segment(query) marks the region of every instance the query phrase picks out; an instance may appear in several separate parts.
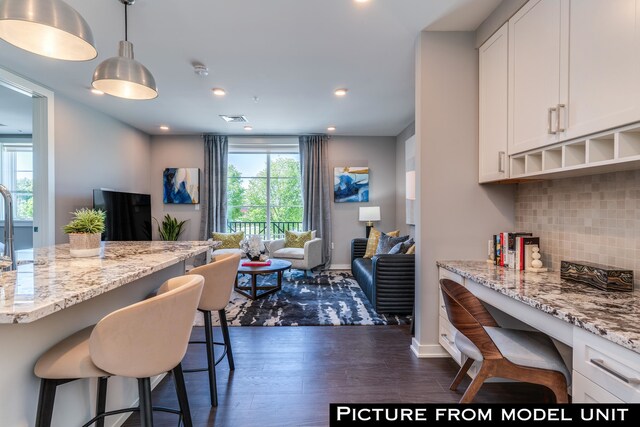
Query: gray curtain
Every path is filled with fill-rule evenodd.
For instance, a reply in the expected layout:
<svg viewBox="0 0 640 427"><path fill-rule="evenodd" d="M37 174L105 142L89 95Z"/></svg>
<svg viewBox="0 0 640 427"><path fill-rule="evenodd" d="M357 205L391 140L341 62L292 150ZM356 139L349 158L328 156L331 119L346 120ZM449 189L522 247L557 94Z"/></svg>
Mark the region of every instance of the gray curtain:
<svg viewBox="0 0 640 427"><path fill-rule="evenodd" d="M227 214L227 174L228 152L228 137L221 135L204 135L204 174L202 189L203 196L201 205L202 211L200 233L204 240L210 239L212 231L221 232L226 232Z"/></svg>
<svg viewBox="0 0 640 427"><path fill-rule="evenodd" d="M326 135L299 136L299 144L302 184L303 208L303 230L317 230L317 236L323 238L323 261L325 265L329 264L331 257L331 208L332 188L329 172L327 151L328 139Z"/></svg>

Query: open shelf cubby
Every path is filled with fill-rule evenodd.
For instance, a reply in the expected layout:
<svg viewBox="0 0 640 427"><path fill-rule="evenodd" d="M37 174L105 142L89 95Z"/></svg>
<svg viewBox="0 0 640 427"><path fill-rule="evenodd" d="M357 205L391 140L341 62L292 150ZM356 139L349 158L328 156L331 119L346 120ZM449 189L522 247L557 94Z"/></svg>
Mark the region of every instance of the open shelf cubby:
<svg viewBox="0 0 640 427"><path fill-rule="evenodd" d="M587 162L592 163L613 160L614 158L615 139L613 134L587 140L588 146L588 156Z"/></svg>
<svg viewBox="0 0 640 427"><path fill-rule="evenodd" d="M557 147L543 151L543 168L545 171L549 170L558 169L562 167L562 147Z"/></svg>
<svg viewBox="0 0 640 427"><path fill-rule="evenodd" d="M525 169L527 174L534 173L542 171L542 152L535 152L527 155L526 156Z"/></svg>
<svg viewBox="0 0 640 427"><path fill-rule="evenodd" d="M564 153L564 163L563 167L570 167L582 165L586 164L586 146L585 141L583 141L573 144L566 145L563 147Z"/></svg>
<svg viewBox="0 0 640 427"><path fill-rule="evenodd" d="M624 158L629 157L640 156L640 129L635 129L627 131L623 131L618 134L618 158Z"/></svg>
<svg viewBox="0 0 640 427"><path fill-rule="evenodd" d="M525 158L526 157L522 156L520 157L512 158L511 165L511 176L517 176L524 175L525 173Z"/></svg>

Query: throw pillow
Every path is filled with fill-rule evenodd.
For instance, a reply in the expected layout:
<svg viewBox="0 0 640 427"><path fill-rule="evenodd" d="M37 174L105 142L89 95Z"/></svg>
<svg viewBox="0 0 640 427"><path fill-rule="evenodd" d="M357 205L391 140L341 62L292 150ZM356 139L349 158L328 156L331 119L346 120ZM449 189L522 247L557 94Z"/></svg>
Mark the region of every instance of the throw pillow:
<svg viewBox="0 0 640 427"><path fill-rule="evenodd" d="M376 253L376 251L381 234L381 231L371 227L369 238L368 238L366 250L363 258L372 258ZM385 234L396 238L399 234L399 229Z"/></svg>
<svg viewBox="0 0 640 427"><path fill-rule="evenodd" d="M413 238L409 238L402 243L401 249L401 253L406 254L410 247L414 246L415 242Z"/></svg>
<svg viewBox="0 0 640 427"><path fill-rule="evenodd" d="M235 233L225 233L213 232L212 235L213 240L221 241L222 245L216 249L240 249L240 243L244 237L244 231Z"/></svg>
<svg viewBox="0 0 640 427"><path fill-rule="evenodd" d="M285 231L285 247L290 248L304 248L305 242L312 240L312 231L303 232Z"/></svg>
<svg viewBox="0 0 640 427"><path fill-rule="evenodd" d="M406 241L409 237L408 235L397 237L390 236L382 232L378 244L376 251L376 255L387 254L395 245Z"/></svg>
<svg viewBox="0 0 640 427"><path fill-rule="evenodd" d="M407 250L406 254L415 254L415 244L414 244Z"/></svg>

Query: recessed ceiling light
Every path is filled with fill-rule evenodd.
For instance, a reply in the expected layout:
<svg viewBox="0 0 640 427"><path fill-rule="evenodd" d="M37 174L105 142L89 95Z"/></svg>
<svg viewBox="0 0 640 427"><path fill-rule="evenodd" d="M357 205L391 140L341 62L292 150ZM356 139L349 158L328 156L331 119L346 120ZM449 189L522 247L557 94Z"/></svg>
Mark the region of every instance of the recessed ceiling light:
<svg viewBox="0 0 640 427"><path fill-rule="evenodd" d="M345 88L341 88L336 90L335 90L334 94L337 96L342 97L346 95L348 91L349 90Z"/></svg>
<svg viewBox="0 0 640 427"><path fill-rule="evenodd" d="M226 91L224 89L220 88L213 88L212 91L214 95L218 96L222 96L226 95Z"/></svg>
<svg viewBox="0 0 640 427"><path fill-rule="evenodd" d="M370 0L355 0L355 2L360 3L365 3L369 1Z"/></svg>
<svg viewBox="0 0 640 427"><path fill-rule="evenodd" d="M336 130L336 127L334 126L329 126L327 129L327 131L332 132Z"/></svg>
<svg viewBox="0 0 640 427"><path fill-rule="evenodd" d="M244 126L244 130L247 131L252 131L253 127L252 129L252 126Z"/></svg>
<svg viewBox="0 0 640 427"><path fill-rule="evenodd" d="M165 131L166 131L170 130L169 126L165 125L161 125L160 128L160 130Z"/></svg>
<svg viewBox="0 0 640 427"><path fill-rule="evenodd" d="M104 92L98 89L92 88L91 91L93 94L98 95L104 95Z"/></svg>

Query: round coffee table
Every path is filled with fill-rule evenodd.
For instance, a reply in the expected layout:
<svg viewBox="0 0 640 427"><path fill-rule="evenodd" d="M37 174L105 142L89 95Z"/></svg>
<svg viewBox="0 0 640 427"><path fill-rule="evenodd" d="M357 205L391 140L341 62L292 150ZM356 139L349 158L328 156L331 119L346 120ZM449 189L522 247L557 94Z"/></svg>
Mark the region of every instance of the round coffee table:
<svg viewBox="0 0 640 427"><path fill-rule="evenodd" d="M240 260L240 265L238 270L238 274L246 274L251 275L251 286L239 286L237 276L234 288L235 291L252 300L255 300L275 292L281 289L283 272L291 267L292 263L288 261L279 259L271 259L271 265L265 266L243 266L242 263L249 261L245 258ZM257 285L257 275L267 275L277 273L277 285Z"/></svg>

